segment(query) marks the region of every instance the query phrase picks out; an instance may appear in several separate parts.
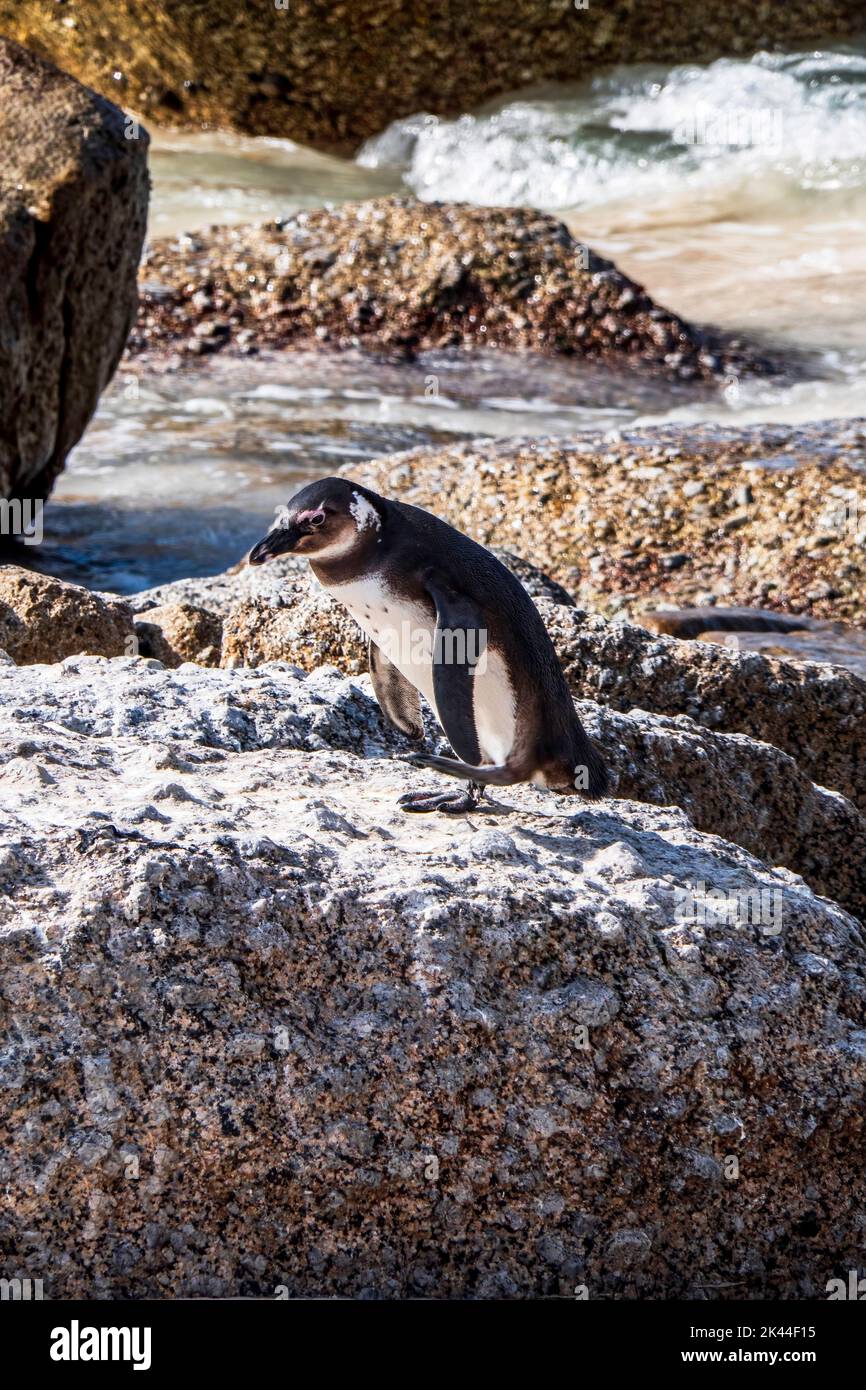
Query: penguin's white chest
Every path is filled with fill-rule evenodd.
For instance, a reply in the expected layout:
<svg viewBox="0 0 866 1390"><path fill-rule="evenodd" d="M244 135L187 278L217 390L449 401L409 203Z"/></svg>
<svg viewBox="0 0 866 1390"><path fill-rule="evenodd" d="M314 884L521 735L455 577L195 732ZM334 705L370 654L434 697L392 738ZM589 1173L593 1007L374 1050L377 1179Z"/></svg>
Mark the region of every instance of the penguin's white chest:
<svg viewBox="0 0 866 1390"><path fill-rule="evenodd" d="M325 587L329 595L343 605L364 632L379 648L382 653L423 696L438 715L433 688L432 662L435 639L435 617L420 605L411 603L388 588L377 574L349 583ZM516 701L507 668L499 652L488 645L477 665L473 683L473 708L476 730L483 760L495 764L506 762L514 743L516 718Z"/></svg>

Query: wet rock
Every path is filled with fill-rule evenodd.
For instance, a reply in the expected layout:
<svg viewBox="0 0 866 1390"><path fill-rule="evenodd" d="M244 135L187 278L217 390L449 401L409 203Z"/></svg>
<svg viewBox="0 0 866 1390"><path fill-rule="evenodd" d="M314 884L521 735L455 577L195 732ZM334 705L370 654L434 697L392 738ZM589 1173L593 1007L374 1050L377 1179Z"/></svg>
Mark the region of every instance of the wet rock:
<svg viewBox="0 0 866 1390"><path fill-rule="evenodd" d="M436 5L415 13L398 0L365 0L326 11L294 0L244 6L242 24L234 0L209 0L206 24L199 4L186 0L132 10L108 0L69 5L22 5L16 0L1 0L2 30L44 51L90 85L113 97L119 89L134 108L171 125L226 127L250 133L285 137L321 148L348 152L396 118L417 113L460 114L495 96L540 81L573 81L618 63L694 61L753 51L768 43L788 48L859 33L863 17L851 0L790 0L783 6L735 5L708 10L696 0L672 8L660 0L610 9L538 0L513 0L506 25L497 4L476 4L469 15L459 6Z"/></svg>
<svg viewBox="0 0 866 1390"><path fill-rule="evenodd" d="M732 646L739 651L756 651L768 657L781 658L785 660L840 665L866 679L866 631L829 623L802 630L786 631L781 633L743 631L735 632L711 629L698 634L698 640Z"/></svg>
<svg viewBox="0 0 866 1390"><path fill-rule="evenodd" d="M785 633L815 626L808 617L765 610L742 607L707 606L699 608L657 610L642 614L641 625L652 631L683 639L698 638L709 629L722 633Z"/></svg>
<svg viewBox="0 0 866 1390"><path fill-rule="evenodd" d="M741 652L756 651L768 656L789 660L819 662L843 666L866 678L866 632L837 623L769 610L708 606L701 608L660 610L641 615L641 624L650 630L672 636L720 644Z"/></svg>
<svg viewBox="0 0 866 1390"><path fill-rule="evenodd" d="M309 211L259 227L210 228L189 245L179 240L161 239L150 245L145 262L141 317L128 345L130 353L216 350L238 344L238 334L254 329L257 346L273 348L325 340L332 347L358 347L408 354L424 349L474 345L615 360L660 375L716 380L702 351L709 334L654 304L643 289L581 243L556 219L532 209L485 208L393 197ZM718 369L724 373L772 370L772 364L755 352L730 346L716 334ZM210 313L197 308L205 291L219 311L224 332L211 337ZM680 349L673 365L659 330Z"/></svg>
<svg viewBox="0 0 866 1390"><path fill-rule="evenodd" d="M866 953L855 921L784 870L770 870L739 848L694 830L681 811L617 800L591 805L525 788L500 789L493 807L461 820L406 818L394 804L399 793L436 777L391 760L370 693L330 672L171 670L137 659L74 657L59 667L0 668L0 933L4 1102L0 1122L7 1277L39 1268L48 1297L412 1296L572 1296L580 1283L594 1296L700 1297L700 1284L733 1280L747 1297L798 1297L820 1269L855 1267L862 1235L866 990ZM51 794L21 795L22 763L48 771ZM695 1240L710 1232L696 1270Z"/></svg>
<svg viewBox="0 0 866 1390"><path fill-rule="evenodd" d="M44 499L90 419L100 394L117 366L137 309L137 267L144 236L148 198L147 133L111 103L8 39L0 39L0 108L3 112L0 208L0 497Z"/></svg>
<svg viewBox="0 0 866 1390"><path fill-rule="evenodd" d="M135 628L139 643L139 654L157 659L169 667L176 667L186 660L207 666L219 665L222 636L222 620L207 609L187 603L177 602L148 609L145 618L136 620Z"/></svg>
<svg viewBox="0 0 866 1390"><path fill-rule="evenodd" d="M80 653L108 656L130 655L135 649L132 611L124 601L111 595L104 595L11 565L0 565L0 644L16 664L52 663Z"/></svg>

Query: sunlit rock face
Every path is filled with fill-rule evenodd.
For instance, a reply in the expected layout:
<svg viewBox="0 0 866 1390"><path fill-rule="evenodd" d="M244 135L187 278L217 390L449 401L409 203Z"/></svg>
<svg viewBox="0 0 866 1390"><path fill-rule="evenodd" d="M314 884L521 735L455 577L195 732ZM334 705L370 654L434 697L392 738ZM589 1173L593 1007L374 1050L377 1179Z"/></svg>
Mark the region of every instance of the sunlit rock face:
<svg viewBox="0 0 866 1390"><path fill-rule="evenodd" d="M788 870L769 868L737 846L695 830L682 810L614 799L586 806L529 788L501 788L488 808L465 818L407 818L395 801L426 778L387 755L398 750L368 690L330 670L308 675L279 664L231 672L127 658L74 657L57 666L0 667L0 1069L4 1090L0 1137L7 1278L40 1272L47 1297L344 1295L374 1297L693 1296L725 1280L751 1296L814 1297L834 1271L856 1266L863 1201L863 1085L866 1078L866 957L856 921Z"/></svg>

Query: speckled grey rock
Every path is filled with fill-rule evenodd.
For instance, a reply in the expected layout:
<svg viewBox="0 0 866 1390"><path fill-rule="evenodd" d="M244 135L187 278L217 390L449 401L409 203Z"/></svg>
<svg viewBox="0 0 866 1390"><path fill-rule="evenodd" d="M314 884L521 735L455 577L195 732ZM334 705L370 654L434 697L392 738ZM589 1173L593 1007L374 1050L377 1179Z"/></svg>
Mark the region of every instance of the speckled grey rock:
<svg viewBox="0 0 866 1390"><path fill-rule="evenodd" d="M866 1062L866 943L854 920L789 874L693 828L682 811L611 800L592 806L525 788L500 789L495 804L464 819L404 817L393 802L409 786L438 779L395 761L369 692L332 671L175 669L140 659L72 658L56 667L0 667L0 1019L0 1180L6 1276L44 1277L46 1297L349 1295L365 1297L694 1296L723 1284L742 1296L814 1296L832 1275L857 1265L866 1187L862 1164Z"/></svg>

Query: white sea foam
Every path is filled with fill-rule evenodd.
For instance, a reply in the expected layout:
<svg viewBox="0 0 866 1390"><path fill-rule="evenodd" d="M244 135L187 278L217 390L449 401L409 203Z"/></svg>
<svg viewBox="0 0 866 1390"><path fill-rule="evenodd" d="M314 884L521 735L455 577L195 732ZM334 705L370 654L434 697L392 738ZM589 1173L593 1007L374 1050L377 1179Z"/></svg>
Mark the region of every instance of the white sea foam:
<svg viewBox="0 0 866 1390"><path fill-rule="evenodd" d="M357 162L368 168L400 167L408 184L422 197L503 205L526 204L554 208L591 206L620 198L680 192L684 184L741 184L767 173L780 194L790 194L792 184L804 190L862 188L866 169L866 53L841 46L831 50L792 55L760 53L748 60L722 59L708 65L621 67L586 84L539 89L451 121L420 114L397 122L363 147Z"/></svg>

